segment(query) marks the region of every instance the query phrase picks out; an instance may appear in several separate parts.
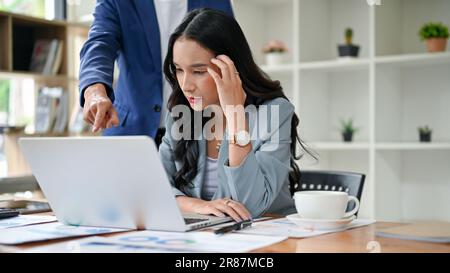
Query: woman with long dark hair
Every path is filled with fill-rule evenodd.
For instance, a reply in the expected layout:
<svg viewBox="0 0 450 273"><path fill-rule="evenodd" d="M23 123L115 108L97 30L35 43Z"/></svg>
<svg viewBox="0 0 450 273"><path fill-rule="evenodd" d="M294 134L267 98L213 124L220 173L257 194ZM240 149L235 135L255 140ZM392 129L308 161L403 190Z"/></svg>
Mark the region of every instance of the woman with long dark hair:
<svg viewBox="0 0 450 273"><path fill-rule="evenodd" d="M166 131L160 147L160 156L173 187L179 207L185 212L223 216L229 216L238 221L249 219L267 213L287 214L295 211L289 185L299 179L300 174L295 161L300 158L296 154L296 142L302 144L297 134L298 119L294 111L294 107L286 97L278 81L272 81L254 62L250 48L238 23L232 18L221 12L208 9L200 9L190 12L169 39L168 52L164 64L164 74L174 90L168 102L169 113L166 120ZM207 114L211 109L220 110ZM207 126L212 133L205 133ZM200 114L201 118L194 118ZM212 126L207 125L214 121Z"/></svg>

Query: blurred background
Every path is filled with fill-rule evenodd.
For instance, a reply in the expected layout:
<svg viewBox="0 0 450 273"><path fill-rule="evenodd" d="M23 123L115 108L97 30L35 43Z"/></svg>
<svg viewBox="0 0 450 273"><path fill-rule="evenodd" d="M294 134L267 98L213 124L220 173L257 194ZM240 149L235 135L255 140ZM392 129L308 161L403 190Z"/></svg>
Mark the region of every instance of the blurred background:
<svg viewBox="0 0 450 273"><path fill-rule="evenodd" d="M450 0L233 0L234 12L252 48L255 59L262 69L274 79L280 80L287 95L295 105L300 121L300 136L318 155L318 161L306 156L299 162L301 170L334 170L359 172L367 175L359 216L389 221L428 220L450 220L450 62L450 51L447 45L450 16ZM87 37L96 0L0 0L0 201L15 197L34 199L43 198L17 143L19 137L66 136L90 136L89 127L83 121L78 104L78 84L79 52Z"/></svg>

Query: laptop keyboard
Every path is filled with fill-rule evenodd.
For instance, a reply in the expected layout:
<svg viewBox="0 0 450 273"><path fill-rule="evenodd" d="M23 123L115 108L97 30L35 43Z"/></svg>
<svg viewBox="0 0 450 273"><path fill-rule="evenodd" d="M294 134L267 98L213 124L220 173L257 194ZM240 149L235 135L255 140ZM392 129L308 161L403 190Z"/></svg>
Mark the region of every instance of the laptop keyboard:
<svg viewBox="0 0 450 273"><path fill-rule="evenodd" d="M19 215L19 211L14 209L2 208L0 208L0 219L11 218L11 217L15 217Z"/></svg>
<svg viewBox="0 0 450 273"><path fill-rule="evenodd" d="M199 218L184 218L184 220L187 225L199 222L206 221L209 219Z"/></svg>

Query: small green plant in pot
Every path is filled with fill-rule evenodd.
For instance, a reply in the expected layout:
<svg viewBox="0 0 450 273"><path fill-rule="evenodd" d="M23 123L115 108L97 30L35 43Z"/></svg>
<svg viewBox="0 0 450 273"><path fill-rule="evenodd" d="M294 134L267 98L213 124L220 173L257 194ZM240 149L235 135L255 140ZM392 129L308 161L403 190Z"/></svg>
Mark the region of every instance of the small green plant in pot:
<svg viewBox="0 0 450 273"><path fill-rule="evenodd" d="M352 142L354 133L358 131L358 130L353 124L353 119L349 118L351 119L346 120L342 119L341 122L341 132L344 142Z"/></svg>
<svg viewBox="0 0 450 273"><path fill-rule="evenodd" d="M351 28L346 28L345 33L345 38L346 44L342 45L338 45L338 52L340 57L358 57L359 50L359 46L353 44L352 39L353 41L353 29Z"/></svg>
<svg viewBox="0 0 450 273"><path fill-rule="evenodd" d="M421 127L418 127L420 142L431 142L431 138L432 130L428 127L430 126L425 126Z"/></svg>
<svg viewBox="0 0 450 273"><path fill-rule="evenodd" d="M448 27L440 23L435 23L431 22L422 26L419 32L419 37L420 35L421 40L426 40L428 52L441 52L446 50L447 40L449 37Z"/></svg>
<svg viewBox="0 0 450 273"><path fill-rule="evenodd" d="M279 65L285 62L285 56L288 51L288 49L285 44L281 41L277 40L271 40L273 41L269 41L267 45L263 48L263 52L265 55L266 61L266 65L272 66L273 65Z"/></svg>

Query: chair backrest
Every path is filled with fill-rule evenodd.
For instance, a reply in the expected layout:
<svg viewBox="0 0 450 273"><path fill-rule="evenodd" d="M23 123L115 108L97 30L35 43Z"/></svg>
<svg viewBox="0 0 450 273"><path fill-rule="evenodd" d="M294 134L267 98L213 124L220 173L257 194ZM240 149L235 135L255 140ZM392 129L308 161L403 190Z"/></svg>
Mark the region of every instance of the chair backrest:
<svg viewBox="0 0 450 273"><path fill-rule="evenodd" d="M348 172L332 171L301 171L300 181L297 183L291 184L291 194L293 194L297 191L314 191L318 190L331 191L340 191L347 192L350 196L355 196L360 202L362 194L365 178L364 174ZM347 208L347 212L354 208L355 205L352 201Z"/></svg>

